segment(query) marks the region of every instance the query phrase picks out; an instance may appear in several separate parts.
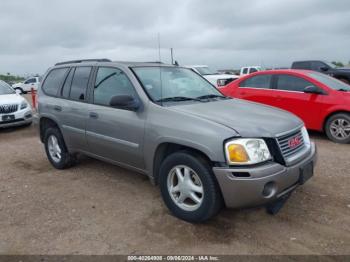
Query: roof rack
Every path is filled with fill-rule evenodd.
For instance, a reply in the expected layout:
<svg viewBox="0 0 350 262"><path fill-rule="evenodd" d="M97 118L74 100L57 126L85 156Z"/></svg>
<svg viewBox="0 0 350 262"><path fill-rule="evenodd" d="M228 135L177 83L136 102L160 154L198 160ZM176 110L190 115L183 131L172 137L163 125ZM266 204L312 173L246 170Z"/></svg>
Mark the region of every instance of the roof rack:
<svg viewBox="0 0 350 262"><path fill-rule="evenodd" d="M109 59L105 59L106 58L102 59L88 59L74 60L62 62L56 63L55 66L67 64L77 63L90 62L113 62Z"/></svg>

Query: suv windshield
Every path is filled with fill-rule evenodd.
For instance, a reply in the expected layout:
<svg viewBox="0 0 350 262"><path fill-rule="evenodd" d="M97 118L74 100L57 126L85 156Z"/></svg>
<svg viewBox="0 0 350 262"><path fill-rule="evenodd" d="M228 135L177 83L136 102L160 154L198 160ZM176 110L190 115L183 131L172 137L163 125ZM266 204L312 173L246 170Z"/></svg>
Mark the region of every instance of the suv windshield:
<svg viewBox="0 0 350 262"><path fill-rule="evenodd" d="M350 91L350 85L347 84L339 80L324 74L316 72L312 72L308 73L308 75L313 78L332 89L340 91Z"/></svg>
<svg viewBox="0 0 350 262"><path fill-rule="evenodd" d="M9 86L6 82L0 80L0 95L14 94L16 92L11 88L10 84Z"/></svg>
<svg viewBox="0 0 350 262"><path fill-rule="evenodd" d="M209 67L193 67L202 75L212 75L216 74L216 73L212 71Z"/></svg>
<svg viewBox="0 0 350 262"><path fill-rule="evenodd" d="M195 101L200 101L220 98L225 98L217 89L200 76L189 69L176 67L134 67L133 70L142 84L145 90L154 102L175 102L192 100Z"/></svg>

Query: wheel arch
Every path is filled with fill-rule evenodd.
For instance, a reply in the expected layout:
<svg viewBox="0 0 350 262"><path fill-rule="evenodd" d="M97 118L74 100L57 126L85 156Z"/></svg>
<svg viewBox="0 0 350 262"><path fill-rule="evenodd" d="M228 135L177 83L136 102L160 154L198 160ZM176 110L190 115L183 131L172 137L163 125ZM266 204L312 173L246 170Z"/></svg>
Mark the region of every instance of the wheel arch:
<svg viewBox="0 0 350 262"><path fill-rule="evenodd" d="M338 114L346 114L350 115L350 111L344 110L338 110L334 111L330 113L324 118L323 124L322 127L324 132L326 130L326 126L327 122L329 119L330 118L335 115Z"/></svg>
<svg viewBox="0 0 350 262"><path fill-rule="evenodd" d="M176 152L183 151L191 152L199 157L204 161L208 163L214 162L204 153L204 152L195 148L181 144L177 143L168 142L164 142L160 144L156 148L153 160L153 166L152 171L153 177L152 182L156 185L158 184L159 178L159 172L161 164L166 157L171 154Z"/></svg>
<svg viewBox="0 0 350 262"><path fill-rule="evenodd" d="M59 126L56 121L51 118L47 117L41 117L39 121L39 130L40 138L41 142L44 142L45 131L47 128L54 127L56 128L62 133L59 127Z"/></svg>

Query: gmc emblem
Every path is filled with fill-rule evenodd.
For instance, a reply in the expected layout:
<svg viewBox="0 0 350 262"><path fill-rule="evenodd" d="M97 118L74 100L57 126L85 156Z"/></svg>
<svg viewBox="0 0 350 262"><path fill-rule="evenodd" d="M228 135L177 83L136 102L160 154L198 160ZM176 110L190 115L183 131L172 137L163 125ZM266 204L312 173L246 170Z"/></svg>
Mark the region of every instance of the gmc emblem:
<svg viewBox="0 0 350 262"><path fill-rule="evenodd" d="M295 148L301 144L301 141L299 136L297 136L292 138L288 141L288 145L290 149L294 149Z"/></svg>

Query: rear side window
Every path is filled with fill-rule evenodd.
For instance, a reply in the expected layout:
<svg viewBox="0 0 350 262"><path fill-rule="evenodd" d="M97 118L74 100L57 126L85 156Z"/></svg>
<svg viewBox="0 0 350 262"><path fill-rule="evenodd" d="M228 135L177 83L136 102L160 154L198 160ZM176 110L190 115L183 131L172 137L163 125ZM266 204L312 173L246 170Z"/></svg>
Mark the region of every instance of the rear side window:
<svg viewBox="0 0 350 262"><path fill-rule="evenodd" d="M302 78L294 76L288 75L278 75L277 84L277 89L281 90L296 91L303 92L306 86L314 86L312 83Z"/></svg>
<svg viewBox="0 0 350 262"><path fill-rule="evenodd" d="M56 96L64 81L66 73L68 72L69 68L58 68L50 71L43 84L42 88L47 95L49 95Z"/></svg>
<svg viewBox="0 0 350 262"><path fill-rule="evenodd" d="M71 69L67 77L63 86L63 88L61 92L61 94L64 98L68 98L69 96L71 85L75 69L76 68L71 68Z"/></svg>
<svg viewBox="0 0 350 262"><path fill-rule="evenodd" d="M94 89L94 103L96 104L110 106L110 101L113 96L124 95L131 95L131 96L135 95L134 87L124 72L116 68L99 67L97 74Z"/></svg>
<svg viewBox="0 0 350 262"><path fill-rule="evenodd" d="M88 85L89 78L91 71L92 67L77 67L75 71L74 76L72 82L70 94L70 99L78 101L84 101L86 98L86 92Z"/></svg>
<svg viewBox="0 0 350 262"><path fill-rule="evenodd" d="M253 73L259 71L255 68L251 68L250 71L250 73Z"/></svg>
<svg viewBox="0 0 350 262"><path fill-rule="evenodd" d="M244 87L259 88L270 89L271 79L272 78L271 75L257 75L259 76L254 76L245 80L242 83L241 81L240 87Z"/></svg>
<svg viewBox="0 0 350 262"><path fill-rule="evenodd" d="M310 70L311 68L311 62L294 62L292 66L293 69L299 69Z"/></svg>

